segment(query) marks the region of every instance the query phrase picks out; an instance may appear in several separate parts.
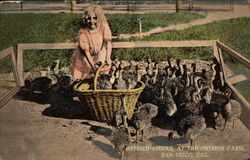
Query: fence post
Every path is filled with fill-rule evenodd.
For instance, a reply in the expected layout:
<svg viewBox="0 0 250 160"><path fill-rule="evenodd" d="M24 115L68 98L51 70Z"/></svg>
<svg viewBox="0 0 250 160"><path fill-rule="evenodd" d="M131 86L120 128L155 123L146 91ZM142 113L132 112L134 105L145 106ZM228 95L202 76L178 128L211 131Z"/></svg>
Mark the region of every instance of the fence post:
<svg viewBox="0 0 250 160"><path fill-rule="evenodd" d="M20 4L21 2L20 6L21 4L21 11L23 11L23 0L21 0Z"/></svg>
<svg viewBox="0 0 250 160"><path fill-rule="evenodd" d="M193 0L189 0L189 11L190 13L192 9L193 11Z"/></svg>
<svg viewBox="0 0 250 160"><path fill-rule="evenodd" d="M143 18L142 17L138 17L140 18L137 18L137 20L139 23L139 36L141 39L142 35L142 22Z"/></svg>
<svg viewBox="0 0 250 160"><path fill-rule="evenodd" d="M71 13L75 13L74 12L76 8L76 0L70 0L71 9Z"/></svg>
<svg viewBox="0 0 250 160"><path fill-rule="evenodd" d="M127 0L127 10L129 13L130 7L129 5L131 4L129 4L130 2L130 0Z"/></svg>
<svg viewBox="0 0 250 160"><path fill-rule="evenodd" d="M176 0L176 12L178 13L180 9L180 6L181 0Z"/></svg>
<svg viewBox="0 0 250 160"><path fill-rule="evenodd" d="M233 11L234 9L234 0L230 0L230 11Z"/></svg>

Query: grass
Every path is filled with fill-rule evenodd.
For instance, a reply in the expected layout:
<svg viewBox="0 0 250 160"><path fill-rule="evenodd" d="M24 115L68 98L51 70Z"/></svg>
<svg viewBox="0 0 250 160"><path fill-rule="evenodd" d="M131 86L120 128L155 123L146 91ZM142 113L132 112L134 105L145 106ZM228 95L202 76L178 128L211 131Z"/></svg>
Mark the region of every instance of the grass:
<svg viewBox="0 0 250 160"><path fill-rule="evenodd" d="M0 66L1 70L0 68L0 73L9 73L13 72L12 69L11 62L10 64L11 60L11 56L9 55L5 57L0 60Z"/></svg>
<svg viewBox="0 0 250 160"><path fill-rule="evenodd" d="M108 15L108 21L109 21L113 36L114 35L118 35L124 33L138 33L139 31L139 21L136 19L141 17L142 21L142 31L149 31L156 28L179 24L182 23L186 23L199 18L203 18L206 16L204 15L193 13L189 13L181 12L179 13L164 13L144 14L126 14Z"/></svg>
<svg viewBox="0 0 250 160"><path fill-rule="evenodd" d="M69 14L65 13L53 14L35 14L30 13L26 14L0 14L0 51L10 46L14 46L18 43L22 43L55 42L74 42L78 30L81 26L80 14ZM146 24L142 28L147 31L157 27L161 27L176 24L188 22L195 19L205 17L204 15L191 13L180 13L176 14L170 13L164 13L162 14L156 14L134 15L125 15L121 14L111 15L107 15L108 19L113 35L117 35L123 33L134 33L138 32L138 25L137 18L142 17L144 18L143 22Z"/></svg>
<svg viewBox="0 0 250 160"><path fill-rule="evenodd" d="M169 40L173 41L186 40L220 40L231 48L247 57L248 58L250 58L249 48L250 40L250 27L249 29L250 23L250 18L235 18L237 19L233 19L221 21L203 25L191 27L183 30L173 30L164 32L141 38L133 38L125 40L127 41L154 41ZM207 53L207 49L203 51L201 50L198 52L204 52L204 54L200 53L194 58L204 59L207 59L208 57ZM184 50L183 53L187 53L187 55L192 54L188 48L185 52ZM157 54L161 54L165 51L162 51ZM179 54L175 55L178 56Z"/></svg>
<svg viewBox="0 0 250 160"><path fill-rule="evenodd" d="M66 14L60 13L62 14L0 14L0 51L7 47L14 46L18 43L35 43L48 42L46 43L55 42L72 42L80 25L79 16L71 14Z"/></svg>
<svg viewBox="0 0 250 160"><path fill-rule="evenodd" d="M10 46L14 46L18 43L39 43L44 42L48 43L57 42L74 42L77 32L81 25L79 14L71 14L62 13L58 14L0 14L0 51ZM198 26L191 27L183 30L174 30L156 34L147 37L139 38L123 39L120 41L153 41L170 40L174 41L181 40L212 40L216 39L221 41L238 52L249 58L250 31L249 26L250 18L238 18L236 19L226 20ZM141 17L143 18L143 30L148 31L154 28L177 24L180 23L184 23L203 16L204 15L186 13L180 12L182 13L147 14L143 15L125 15L121 14L113 15L107 15L113 35L117 35L121 33L133 33L137 32L138 23L136 18ZM114 49L113 52L112 57L118 57L122 59L128 60L132 59L137 60L144 60L150 57L155 61L164 60L167 54L170 54L177 58L200 59L207 60L211 59L212 55L212 47L196 47L194 48L144 48L122 49ZM63 66L68 66L72 50L33 50L25 52L25 71L34 70L42 70L54 60L59 57L63 64Z"/></svg>
<svg viewBox="0 0 250 160"><path fill-rule="evenodd" d="M77 35L77 32L81 26L81 22L80 17L83 15L77 14L60 13L58 14L35 14L30 13L26 14L0 14L0 51L11 46L15 47L17 43L42 43L65 42L74 42ZM195 19L205 17L204 15L193 13L180 13L176 14L172 13L165 13L161 14L154 14L136 15L128 14L130 15L117 14L107 15L108 21L110 25L112 32L113 36L123 33L134 33L138 32L138 23L137 18L142 16L143 20L143 30L148 31L154 28L158 27L162 27L170 25L188 22ZM49 50L37 51L31 50L33 51L26 51L25 58L25 71L43 69L54 60L59 57L64 62L63 66L69 66L69 59L72 51L55 50L53 51Z"/></svg>

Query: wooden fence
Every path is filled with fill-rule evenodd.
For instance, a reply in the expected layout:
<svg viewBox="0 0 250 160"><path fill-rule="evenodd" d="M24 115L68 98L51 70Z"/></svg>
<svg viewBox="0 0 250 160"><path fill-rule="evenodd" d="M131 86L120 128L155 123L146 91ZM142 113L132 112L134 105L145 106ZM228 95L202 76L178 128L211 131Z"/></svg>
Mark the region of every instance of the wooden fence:
<svg viewBox="0 0 250 160"><path fill-rule="evenodd" d="M226 84L230 87L233 92L233 98L241 103L242 107L242 112L241 119L242 121L249 130L250 130L250 117L249 119L250 113L250 107L249 103L238 91L233 85L233 83L235 83L248 79L248 78L242 75L239 76L239 75L233 77L229 79L227 78L227 74L225 71L225 69L230 70L230 69L226 67L224 61L222 53L222 51L225 51L225 53L231 56L236 60L242 64L249 69L250 69L250 61L246 58L221 42L220 41L216 41L216 47L218 51L218 55L220 56L220 60L225 78L225 80ZM235 81L230 80L232 79L235 79Z"/></svg>
<svg viewBox="0 0 250 160"><path fill-rule="evenodd" d="M146 48L165 47L204 47L204 46L208 47L212 47L215 45L215 41L211 40L206 40L204 41L156 41L136 42L113 42L112 45L113 48ZM19 74L22 87L24 84L23 73L24 69L23 64L23 54L24 50L46 49L73 49L77 46L76 43L22 43L17 45L17 56L18 54L17 61L18 72Z"/></svg>
<svg viewBox="0 0 250 160"><path fill-rule="evenodd" d="M134 42L113 42L112 44L113 48L152 48L159 47L163 48L176 47L213 47L213 54L216 59L220 62L223 72L223 79L225 79L225 83L232 89L233 93L233 97L237 100L242 104L243 112L241 118L242 122L246 125L249 130L250 128L250 120L248 117L250 114L250 106L248 102L237 90L232 84L248 79L245 75L237 75L228 79L226 70L230 70L224 65L223 54L224 52L229 55L249 69L250 69L250 61L246 58L221 42L216 40L207 40L199 41L193 40L191 41L156 41ZM48 49L73 49L78 45L75 43L23 43L17 45L17 68L20 81L20 85L23 86L24 84L24 73L23 54L25 50Z"/></svg>

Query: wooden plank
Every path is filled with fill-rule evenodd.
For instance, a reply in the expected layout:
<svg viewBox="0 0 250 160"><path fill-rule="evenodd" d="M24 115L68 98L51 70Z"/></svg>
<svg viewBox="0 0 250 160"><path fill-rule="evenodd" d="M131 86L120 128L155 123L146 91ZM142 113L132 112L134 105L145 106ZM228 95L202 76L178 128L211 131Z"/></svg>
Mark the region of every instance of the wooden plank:
<svg viewBox="0 0 250 160"><path fill-rule="evenodd" d="M20 89L20 83L19 78L17 73L16 62L15 56L14 54L13 47L11 47L1 52L0 55L1 55L0 58L1 59L9 55L11 56L11 60L13 75L15 80L16 86L12 88L9 92L7 92L4 96L0 97L0 108L4 106Z"/></svg>
<svg viewBox="0 0 250 160"><path fill-rule="evenodd" d="M141 48L162 47L194 47L213 46L214 42L214 40L206 40L202 41L196 40L192 40L190 41L151 41L131 42L112 42L112 47L115 48ZM17 44L24 49L72 49L76 48L77 44L75 43L24 43L20 44Z"/></svg>
<svg viewBox="0 0 250 160"><path fill-rule="evenodd" d="M11 64L12 68L12 69L15 81L17 86L21 86L20 83L20 79L18 73L16 64L16 60L13 48L11 50L11 60L12 66Z"/></svg>
<svg viewBox="0 0 250 160"><path fill-rule="evenodd" d="M23 60L23 51L22 44L17 44L17 70L19 77L20 81L20 85L23 86L24 86L24 75L23 71L24 73Z"/></svg>
<svg viewBox="0 0 250 160"><path fill-rule="evenodd" d="M16 61L14 53L13 47L10 47L0 52L0 59L2 59L6 57L6 56L10 56L11 58L11 64L13 65L11 65L13 73L13 74L15 81L16 85L19 86L20 86L20 82L18 74L17 75Z"/></svg>
<svg viewBox="0 0 250 160"><path fill-rule="evenodd" d="M227 77L227 75L225 71L225 67L223 58L222 54L222 50L220 48L216 48L218 49L218 54L219 60L221 67L222 72L222 76L220 78L224 81L220 81L222 82L222 86L224 86L224 83Z"/></svg>
<svg viewBox="0 0 250 160"><path fill-rule="evenodd" d="M38 49L72 49L76 48L77 44L75 43L20 43L17 45L23 49L23 50Z"/></svg>
<svg viewBox="0 0 250 160"><path fill-rule="evenodd" d="M0 109L15 95L20 89L20 87L18 86L16 87L15 87L9 91L9 92L4 95L5 96L0 97Z"/></svg>
<svg viewBox="0 0 250 160"><path fill-rule="evenodd" d="M214 41L213 40L201 41L192 40L190 41L149 41L131 42L112 42L112 47L115 48L147 48L164 47L204 47L204 46L208 47L212 47L214 43Z"/></svg>
<svg viewBox="0 0 250 160"><path fill-rule="evenodd" d="M220 62L219 53L218 46L217 48L216 41L212 42L214 43L213 46L213 54L217 61Z"/></svg>
<svg viewBox="0 0 250 160"><path fill-rule="evenodd" d="M240 118L241 120L248 129L250 130L250 117L249 119L250 111L250 106L247 100L238 92L234 86L227 81L226 82L227 84L233 92L233 94L232 94L234 99L236 100L241 104L242 108L242 114Z"/></svg>
<svg viewBox="0 0 250 160"><path fill-rule="evenodd" d="M227 46L221 42L220 41L216 41L218 47L220 48L228 54L233 57L248 68L250 69L250 60L240 54Z"/></svg>
<svg viewBox="0 0 250 160"><path fill-rule="evenodd" d="M13 47L10 47L0 52L0 60L9 55L12 53Z"/></svg>
<svg viewBox="0 0 250 160"><path fill-rule="evenodd" d="M239 74L241 75L239 75L232 77L228 78L227 81L232 84L234 84L244 81L248 79L245 75Z"/></svg>

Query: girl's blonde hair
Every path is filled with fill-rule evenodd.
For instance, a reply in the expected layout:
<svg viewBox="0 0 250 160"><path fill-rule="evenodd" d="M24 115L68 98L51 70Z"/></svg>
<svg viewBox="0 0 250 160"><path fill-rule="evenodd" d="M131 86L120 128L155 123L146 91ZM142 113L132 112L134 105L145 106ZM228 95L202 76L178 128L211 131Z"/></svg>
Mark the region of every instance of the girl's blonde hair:
<svg viewBox="0 0 250 160"><path fill-rule="evenodd" d="M90 12L94 12L96 14L97 18L97 22L102 26L104 26L105 23L107 23L106 17L105 17L103 9L102 10L101 6L97 5L91 5L85 10L84 11L84 15L81 17L84 19L86 19L87 14Z"/></svg>

